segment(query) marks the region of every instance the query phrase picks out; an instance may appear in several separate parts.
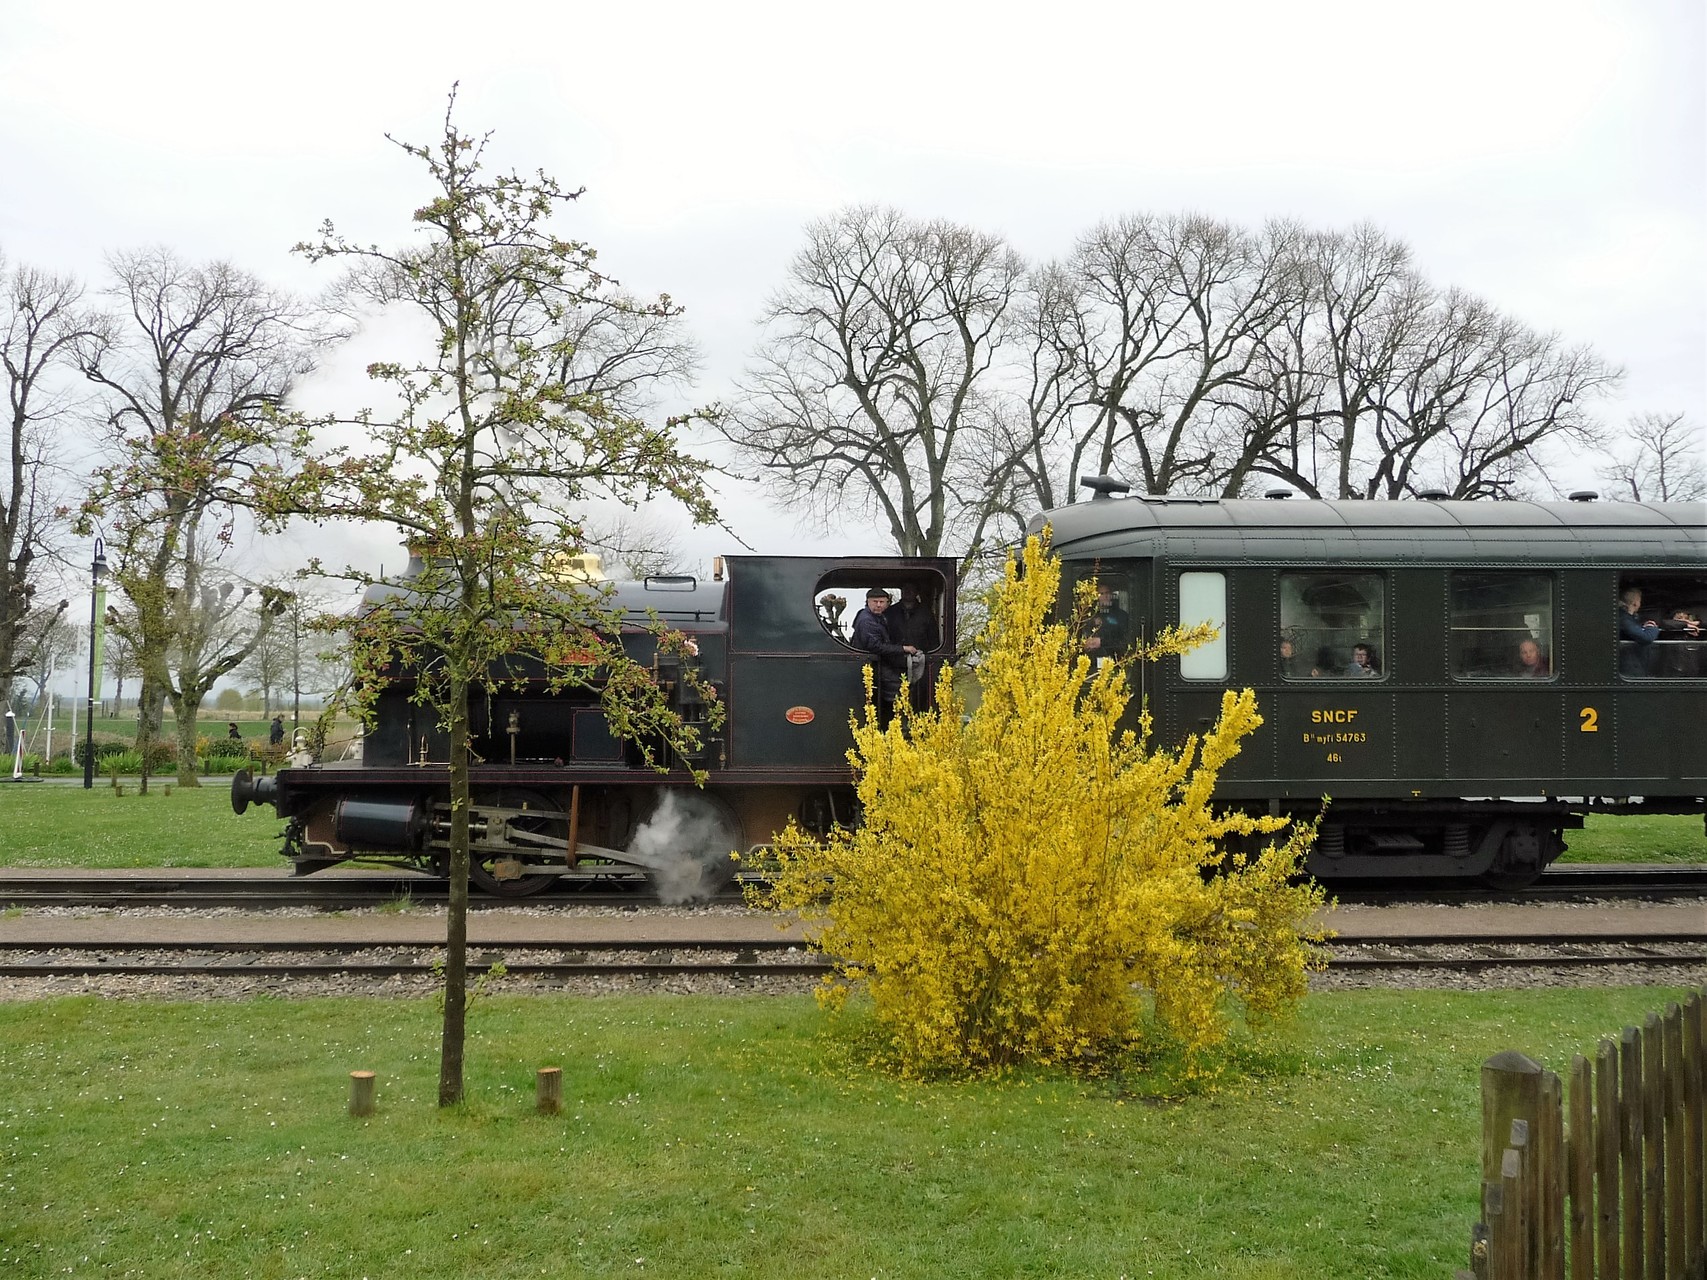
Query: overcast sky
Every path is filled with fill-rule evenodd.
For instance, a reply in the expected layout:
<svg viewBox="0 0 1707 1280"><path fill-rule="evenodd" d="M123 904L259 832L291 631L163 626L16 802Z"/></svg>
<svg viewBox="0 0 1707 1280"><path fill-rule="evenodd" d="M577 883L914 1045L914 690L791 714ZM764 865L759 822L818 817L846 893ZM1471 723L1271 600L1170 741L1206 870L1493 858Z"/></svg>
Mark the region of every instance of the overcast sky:
<svg viewBox="0 0 1707 1280"><path fill-rule="evenodd" d="M1701 0L1432 0L1427 4L1066 1L1018 7L911 0L824 8L793 3L323 3L253 6L174 0L119 4L0 0L0 247L10 259L99 279L106 250L161 243L196 261L222 257L275 283L312 292L328 279L287 252L327 217L358 241L401 242L423 193L420 168L382 138L434 139L453 80L465 131L495 130L491 158L588 188L569 226L632 291L675 296L707 358L696 400L724 397L754 341L754 320L812 219L860 201L1000 232L1033 259L1061 255L1094 222L1125 213L1192 210L1253 225L1276 215L1334 228L1370 219L1410 245L1431 280L1470 289L1532 325L1590 343L1629 374L1614 420L1642 410L1680 411L1707 422L1707 45ZM385 353L366 346L337 359L306 396L326 408L380 403L352 372ZM800 548L793 520L761 518L750 495L729 494L730 524L760 552ZM850 528L833 545L880 549L875 532Z"/></svg>

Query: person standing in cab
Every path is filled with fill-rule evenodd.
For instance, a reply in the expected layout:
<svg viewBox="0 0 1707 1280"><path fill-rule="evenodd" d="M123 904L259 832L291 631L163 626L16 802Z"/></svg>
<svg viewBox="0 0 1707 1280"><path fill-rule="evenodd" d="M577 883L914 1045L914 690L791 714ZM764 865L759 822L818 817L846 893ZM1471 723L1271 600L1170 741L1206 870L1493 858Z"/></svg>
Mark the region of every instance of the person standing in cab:
<svg viewBox="0 0 1707 1280"><path fill-rule="evenodd" d="M874 587L867 591L866 606L854 617L852 642L855 647L873 654L873 679L879 728L888 727L895 701L899 694L908 656L919 651L914 646L897 642L892 638L885 616L892 601L886 589Z"/></svg>
<svg viewBox="0 0 1707 1280"><path fill-rule="evenodd" d="M924 655L936 651L940 645L940 630L932 610L925 603L917 586L911 583L901 585L899 600L888 608L885 618L891 641L914 650L906 661L909 701L915 712L928 709L930 694Z"/></svg>

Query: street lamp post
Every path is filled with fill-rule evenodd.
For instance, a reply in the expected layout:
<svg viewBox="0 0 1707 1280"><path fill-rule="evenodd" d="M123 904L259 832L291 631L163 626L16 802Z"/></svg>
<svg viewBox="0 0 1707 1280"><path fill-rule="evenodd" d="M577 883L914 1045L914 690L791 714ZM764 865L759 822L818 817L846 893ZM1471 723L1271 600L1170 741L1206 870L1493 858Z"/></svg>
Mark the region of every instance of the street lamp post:
<svg viewBox="0 0 1707 1280"><path fill-rule="evenodd" d="M108 569L103 539L97 535L94 546L94 555L91 568L92 580L89 675L84 760L84 789L92 789L94 776L93 729L96 702L98 658L100 647L100 605L103 592L101 583Z"/></svg>

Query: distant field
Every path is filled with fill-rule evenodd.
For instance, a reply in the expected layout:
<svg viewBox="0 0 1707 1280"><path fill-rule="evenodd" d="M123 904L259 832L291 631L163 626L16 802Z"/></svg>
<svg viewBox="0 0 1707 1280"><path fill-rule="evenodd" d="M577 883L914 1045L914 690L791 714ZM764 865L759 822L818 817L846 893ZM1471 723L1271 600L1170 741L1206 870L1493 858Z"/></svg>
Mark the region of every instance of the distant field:
<svg viewBox="0 0 1707 1280"><path fill-rule="evenodd" d="M21 1280L85 1272L140 1277L594 1277L1039 1277L1438 1280L1464 1265L1479 1201L1479 1066L1492 1053L1517 1048L1556 1069L1685 993L1667 988L1481 992L1357 992L1310 996L1297 1023L1236 1053L1237 1076L1217 1093L1187 1092L1158 1064L1114 1063L1100 1080L1024 1071L995 1081L903 1083L869 1069L861 1014L828 1021L807 997L506 997L498 984L470 1013L467 1105L444 1113L435 1106L438 1028L433 1000L340 999L165 1003L80 998L0 1006L0 1191L5 1192L0 1273ZM344 1115L348 1071L378 1072L378 1114L362 1122ZM563 1067L563 1115L534 1115L533 1073L544 1064Z"/></svg>
<svg viewBox="0 0 1707 1280"><path fill-rule="evenodd" d="M91 792L63 781L0 783L0 866L126 868L177 867L273 867L282 865L279 852L282 823L266 806L254 806L241 818L229 806L229 777L212 777L201 788L180 788L160 779L151 780L151 795L138 797L133 779L121 797L102 779ZM1569 863L1663 862L1707 863L1707 847L1700 815L1591 818L1585 831L1567 833Z"/></svg>

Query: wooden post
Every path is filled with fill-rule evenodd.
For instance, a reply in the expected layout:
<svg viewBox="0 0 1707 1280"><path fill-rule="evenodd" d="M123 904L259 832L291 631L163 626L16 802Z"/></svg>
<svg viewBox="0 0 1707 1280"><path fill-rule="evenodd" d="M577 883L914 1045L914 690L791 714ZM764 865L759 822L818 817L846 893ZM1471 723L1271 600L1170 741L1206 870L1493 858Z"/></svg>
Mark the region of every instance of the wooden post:
<svg viewBox="0 0 1707 1280"><path fill-rule="evenodd" d="M1664 1062L1664 1145L1666 1201L1666 1238L1667 1275L1680 1276L1685 1273L1685 1194L1684 1143L1685 1125L1684 1102L1683 1022L1680 1004L1673 1002L1667 1005L1663 1020Z"/></svg>
<svg viewBox="0 0 1707 1280"><path fill-rule="evenodd" d="M536 1078L536 1104L538 1113L544 1115L558 1115L562 1110L562 1068L554 1066L539 1068Z"/></svg>
<svg viewBox="0 0 1707 1280"><path fill-rule="evenodd" d="M1594 1152L1596 1187L1596 1280L1620 1280L1619 1227L1620 1184L1619 1179L1620 1128L1618 1103L1617 1050L1612 1041L1603 1039L1596 1049Z"/></svg>
<svg viewBox="0 0 1707 1280"><path fill-rule="evenodd" d="M359 1070L350 1072L350 1089L348 1112L352 1117L366 1117L372 1115L375 1109L376 1075L373 1071Z"/></svg>
<svg viewBox="0 0 1707 1280"><path fill-rule="evenodd" d="M1569 1091L1570 1129L1566 1144L1568 1185L1571 1280L1594 1280L1595 1243L1594 1180L1596 1150L1593 1121L1593 1081L1591 1064L1585 1056L1578 1054L1572 1058Z"/></svg>
<svg viewBox="0 0 1707 1280"><path fill-rule="evenodd" d="M1499 1182L1483 1182L1483 1222L1473 1227L1471 1257L1473 1273L1479 1280L1495 1280L1500 1274L1497 1253L1504 1234L1503 1216L1504 1212L1503 1188Z"/></svg>
<svg viewBox="0 0 1707 1280"><path fill-rule="evenodd" d="M1526 1280L1531 1275L1530 1258L1526 1248L1529 1226L1525 1210L1527 1198L1523 1184L1525 1173L1526 1121L1513 1121L1514 1145L1502 1151L1501 1168L1501 1188L1505 1208L1495 1274L1503 1280Z"/></svg>
<svg viewBox="0 0 1707 1280"><path fill-rule="evenodd" d="M1646 1280L1664 1280L1665 1238L1665 1192L1663 1080L1663 1034L1658 1014L1648 1013L1641 1034L1642 1045L1643 1181L1646 1200L1644 1222L1644 1263Z"/></svg>
<svg viewBox="0 0 1707 1280"><path fill-rule="evenodd" d="M1683 1059L1685 1070L1685 1136L1686 1254L1697 1263L1707 1260L1707 1166L1707 1156L1704 1149L1704 1117L1707 1113L1707 1029L1703 1025L1703 1003L1699 993L1691 993L1683 1005Z"/></svg>
<svg viewBox="0 0 1707 1280"><path fill-rule="evenodd" d="M1482 1181L1503 1183L1506 1151L1517 1145L1511 1139L1514 1120L1523 1122L1527 1148L1534 1145L1526 1136L1533 1134L1539 1107L1542 1066L1520 1053L1508 1050L1485 1060L1481 1073L1482 1118ZM1532 1259L1538 1256L1530 1243L1535 1225L1532 1196L1534 1179L1532 1173L1523 1189L1524 1198L1521 1204L1511 1197L1519 1189L1515 1181L1507 1191L1503 1209L1508 1221L1523 1219L1523 1256ZM1498 1254L1507 1247L1501 1232L1496 1229L1493 1239L1497 1268L1508 1265ZM1530 1150L1525 1150L1521 1161L1525 1167L1532 1163Z"/></svg>
<svg viewBox="0 0 1707 1280"><path fill-rule="evenodd" d="M1563 1146L1563 1098L1560 1078L1553 1071L1544 1071L1541 1078L1539 1115L1534 1138L1534 1176L1532 1180L1532 1202L1535 1212L1535 1252L1533 1256L1537 1273L1544 1280L1564 1280L1564 1259L1563 1236L1565 1169Z"/></svg>
<svg viewBox="0 0 1707 1280"><path fill-rule="evenodd" d="M566 865L571 868L575 866L577 859L579 819L580 785L575 783L571 790L566 851Z"/></svg>
<svg viewBox="0 0 1707 1280"><path fill-rule="evenodd" d="M1622 1280L1644 1280L1644 1202L1642 1190L1642 1048L1639 1034L1635 1028L1625 1027L1620 1035L1620 1100L1619 1105L1621 1188Z"/></svg>

